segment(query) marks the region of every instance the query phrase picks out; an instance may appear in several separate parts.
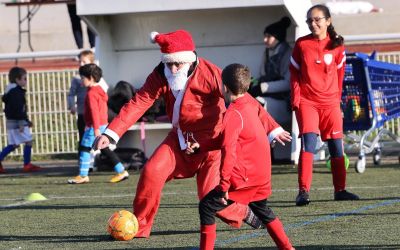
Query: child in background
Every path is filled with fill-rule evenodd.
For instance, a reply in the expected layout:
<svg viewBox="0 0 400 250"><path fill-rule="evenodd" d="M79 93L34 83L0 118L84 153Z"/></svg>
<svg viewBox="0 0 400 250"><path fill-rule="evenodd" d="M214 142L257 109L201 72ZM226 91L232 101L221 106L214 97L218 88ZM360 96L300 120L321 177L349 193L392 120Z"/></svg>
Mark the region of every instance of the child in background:
<svg viewBox="0 0 400 250"><path fill-rule="evenodd" d="M9 72L9 81L2 99L5 104L4 110L6 118L6 124L8 140L8 144L0 153L0 173L6 173L1 163L6 156L17 148L21 143L25 143L23 154L24 163L23 172L29 172L41 170L41 167L31 164L32 139L32 135L29 128L32 127L32 122L28 119L27 112L26 98L25 97L27 81L27 73L24 68L14 67Z"/></svg>
<svg viewBox="0 0 400 250"><path fill-rule="evenodd" d="M108 121L108 109L107 104L108 98L106 90L107 88L104 81L100 81L102 77L102 70L95 64L87 64L79 67L79 73L81 77L83 85L88 88L87 94L85 100L84 118L86 126L84 134L82 139L79 163L80 171L78 176L68 180L68 184L79 184L88 183L89 179L88 175L90 163L90 151L95 138L105 131ZM107 155L114 165L114 170L118 173L111 178L110 182L114 183L122 181L128 178L129 174L124 168L117 155L107 147L101 150L103 154Z"/></svg>
<svg viewBox="0 0 400 250"><path fill-rule="evenodd" d="M79 75L77 75L72 78L69 91L67 98L68 109L69 109L71 114L73 115L77 114L77 125L79 136L79 147L81 144L83 135L85 130L84 111L84 102L87 90L87 87L83 86ZM79 60L80 66L91 63L95 63L95 57L93 51L89 50L83 50L79 55ZM78 151L78 159L80 154L80 146Z"/></svg>
<svg viewBox="0 0 400 250"><path fill-rule="evenodd" d="M270 142L277 141L283 145L291 140L290 134L281 128L256 100L247 93L251 79L249 67L238 64L230 64L222 71L223 90L226 102L231 102L224 117L224 124L220 175L221 177L220 184L200 201L199 209L201 228L200 250L213 250L216 237L216 226L215 219L216 213L222 210L229 210L230 205L237 203L246 204L262 222L279 249L294 249L289 240L279 219L267 205L267 199L271 193L271 169ZM269 143L267 139L266 135L268 135Z"/></svg>

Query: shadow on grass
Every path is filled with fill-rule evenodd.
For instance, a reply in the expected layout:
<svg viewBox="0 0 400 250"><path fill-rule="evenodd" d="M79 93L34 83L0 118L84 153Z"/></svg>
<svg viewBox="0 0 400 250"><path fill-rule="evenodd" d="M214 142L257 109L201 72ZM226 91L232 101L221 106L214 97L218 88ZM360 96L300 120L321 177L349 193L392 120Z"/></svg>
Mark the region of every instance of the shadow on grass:
<svg viewBox="0 0 400 250"><path fill-rule="evenodd" d="M194 235L199 234L199 230L171 230L167 231L153 231L151 232L151 236L170 236L168 235L174 236L179 235L196 234ZM223 232L230 232L233 230L228 228L229 229L218 229L218 233ZM249 228L249 230L254 231L254 229ZM243 230L248 230L246 229L240 229ZM151 237L150 236L150 241L151 239Z"/></svg>
<svg viewBox="0 0 400 250"><path fill-rule="evenodd" d="M174 204L163 204L161 203L159 207L160 208L166 209L177 208L196 208L197 210L198 206L198 203L190 203L184 204L186 203Z"/></svg>
<svg viewBox="0 0 400 250"><path fill-rule="evenodd" d="M399 244L389 245L390 244L386 245L340 245L330 246L324 245L308 246L298 247L300 246L295 246L297 250L355 250L378 249L389 250L394 249L398 250L400 246ZM235 247L235 249L242 250L268 250L277 249L274 247L261 247L245 248ZM215 250L222 249L231 249L233 248L225 247L216 247ZM192 250L197 249L199 248L191 248L191 249ZM175 248L178 249L183 249L181 248ZM161 248L157 248L159 249L161 250ZM190 249L190 248L186 248L186 249Z"/></svg>
<svg viewBox="0 0 400 250"><path fill-rule="evenodd" d="M400 245L396 244L394 245L354 245L350 246L346 245L330 246L320 246L300 247L296 247L296 249L301 250L301 249L308 250L314 249L335 250L346 250L373 249L399 249L399 247Z"/></svg>
<svg viewBox="0 0 400 250"><path fill-rule="evenodd" d="M329 246L323 245L325 246L319 246L296 247L296 250L358 250L362 249L363 250L372 249L393 250L398 250L400 245L375 245L365 246L361 245L347 246L349 245L343 246ZM142 249L163 250L167 249L182 250L197 250L200 248L196 247L175 247L173 248L168 247L164 248L134 248L137 249ZM251 248L247 247L239 248L241 247L236 247L233 249L242 250L275 250L278 248L274 247L253 247ZM228 247L216 247L215 250L224 249L232 249L234 248Z"/></svg>
<svg viewBox="0 0 400 250"><path fill-rule="evenodd" d="M354 212L334 213L317 213L310 215L302 214L302 217L307 217L332 216L334 215L339 216L360 216L364 217L369 216L375 216L394 215L400 215L400 212L390 212L374 213L370 213L363 211L361 212Z"/></svg>
<svg viewBox="0 0 400 250"><path fill-rule="evenodd" d="M17 205L14 207L0 208L0 212L2 210L49 210L72 209L98 209L107 208L119 209L121 208L120 204L114 205L105 205L96 204L92 205L39 205L35 206L29 205Z"/></svg>
<svg viewBox="0 0 400 250"><path fill-rule="evenodd" d="M361 197L359 201L334 201L333 196L332 194L332 199L320 199L316 200L312 199L310 205L307 206L312 206L313 203L317 203L336 202L355 202L372 201L376 201L395 200L400 199L400 197L385 197L369 198L365 198ZM286 207L277 205L282 203L284 204L288 203L293 204L294 207L295 205L295 201L293 198L293 202L291 199L290 201L286 200L278 200L268 201L268 204L270 204L272 208L273 206L277 207Z"/></svg>
<svg viewBox="0 0 400 250"><path fill-rule="evenodd" d="M16 205L15 207L11 207L1 208L0 206L0 211L3 210L51 210L58 209L56 210L65 209L96 209L109 208L120 209L120 204L112 205L97 204L89 205L82 205L70 204L72 205L66 204L58 205ZM198 204L194 204L188 203L190 204L162 204L161 203L160 208L166 209L187 208L197 208Z"/></svg>
<svg viewBox="0 0 400 250"><path fill-rule="evenodd" d="M0 235L0 241L31 241L40 242L59 243L66 242L64 243L83 242L88 242L111 241L115 241L108 235L85 235L87 236L77 235L57 236L51 235L47 236L29 235L11 235L3 236L5 235Z"/></svg>
<svg viewBox="0 0 400 250"><path fill-rule="evenodd" d="M73 166L69 165L67 166L46 166L41 170L36 172L32 172L26 173L22 172L22 167L20 168L5 168L6 172L6 173L2 174L0 177L16 177L20 178L35 177L41 176L48 177L61 177L65 176L69 177L73 176L77 174L79 170L79 166ZM95 172L91 172L91 174L102 176L103 175L112 175L114 171L97 171ZM128 171L133 175L139 174L139 172L131 170Z"/></svg>
<svg viewBox="0 0 400 250"><path fill-rule="evenodd" d="M19 241L32 241L40 243L61 243L100 242L112 242L114 241L109 235L103 234L105 235L89 235L85 236L79 235L57 236L51 235L47 236L27 235L0 235L0 241L8 242ZM336 245L332 246L326 245L302 246L296 246L296 250L341 250L378 249L389 250L400 249L400 244L387 245ZM192 234L199 233L196 231L190 230L192 231L173 231L153 232L151 236L179 235ZM195 247L177 247L153 248L155 247L147 248L139 248L135 247L135 249L145 249L162 250L167 249L190 250L195 250L199 247ZM269 250L276 249L276 247L235 247L235 249L242 250ZM123 242L128 245L132 244L136 241L151 240L138 238L131 241ZM232 249L232 247L216 247L215 250L222 249Z"/></svg>
<svg viewBox="0 0 400 250"><path fill-rule="evenodd" d="M277 175L290 174L297 173L298 171L298 167L294 165L272 165L272 174ZM390 164L381 163L380 165L368 164L366 165L366 169L372 168L379 169L398 169L400 168L398 163ZM313 173L324 174L331 174L331 172L324 163L318 163L313 165ZM347 172L350 173L356 173L355 168L355 161L350 161L350 163L349 168Z"/></svg>

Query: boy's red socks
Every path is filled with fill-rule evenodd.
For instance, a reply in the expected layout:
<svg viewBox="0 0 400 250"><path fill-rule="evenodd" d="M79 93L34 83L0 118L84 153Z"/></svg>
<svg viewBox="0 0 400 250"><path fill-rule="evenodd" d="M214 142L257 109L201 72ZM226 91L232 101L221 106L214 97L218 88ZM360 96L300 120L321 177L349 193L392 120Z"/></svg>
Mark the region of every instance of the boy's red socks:
<svg viewBox="0 0 400 250"><path fill-rule="evenodd" d="M276 219L266 225L267 230L269 234L272 238L277 246L279 250L289 250L293 249L289 239L285 233L283 225L279 219L280 218L276 218Z"/></svg>
<svg viewBox="0 0 400 250"><path fill-rule="evenodd" d="M331 169L333 182L335 193L341 191L345 189L346 181L346 174L345 161L344 157L338 157L340 158L335 157L331 157Z"/></svg>
<svg viewBox="0 0 400 250"><path fill-rule="evenodd" d="M308 152L304 151L300 151L300 156L298 168L298 176L299 190L306 190L308 193L311 187L313 170L313 157L314 157L313 153Z"/></svg>
<svg viewBox="0 0 400 250"><path fill-rule="evenodd" d="M216 224L211 224L213 225L201 225L201 229L200 244L200 250L213 250L216 238Z"/></svg>

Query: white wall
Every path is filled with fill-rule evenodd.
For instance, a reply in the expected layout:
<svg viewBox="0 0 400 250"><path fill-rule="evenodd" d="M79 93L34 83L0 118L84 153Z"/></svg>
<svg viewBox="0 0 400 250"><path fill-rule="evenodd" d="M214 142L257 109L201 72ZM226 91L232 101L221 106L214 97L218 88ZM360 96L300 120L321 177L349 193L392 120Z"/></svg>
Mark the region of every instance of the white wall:
<svg viewBox="0 0 400 250"><path fill-rule="evenodd" d="M93 10L89 9L91 0L79 0L78 5L78 13L83 14L90 26L94 28L99 36L100 43L96 43L96 54L104 71L105 78L111 86L120 80L128 81L137 87L141 86L148 75L159 62L161 54L158 45L150 43L149 36L150 31L168 32L180 29L185 29L192 33L199 56L206 58L222 68L231 63L236 62L248 65L252 71L254 76L258 76L264 50L263 33L265 26L277 21L282 17L286 15L292 18L292 26L288 30L288 40L292 45L297 37L309 32L305 27L306 12L311 5L309 0L284 0L285 4L276 5L276 1L258 1L265 6L250 7L226 8L182 10L155 11L150 9L146 11L136 11L131 5L124 15L117 12L121 9L114 6L109 6L109 2L102 2L103 5L97 5L97 9ZM150 147L149 154L158 145L163 136L148 140ZM136 141L134 135L129 135L125 138L128 142ZM292 145L294 152L297 148L295 139ZM115 11L107 12L107 6ZM243 1L225 1L230 3ZM118 3L126 3L126 1L119 1ZM294 159L298 157L294 154Z"/></svg>
<svg viewBox="0 0 400 250"><path fill-rule="evenodd" d="M101 42L96 49L99 60L105 72L105 77L111 85L119 80L125 80L131 82L137 87L141 86L146 77L159 62L161 54L158 45L150 43L149 36L150 31L167 32L179 29L185 29L192 33L199 56L206 58L221 67L233 62L238 62L248 65L257 77L264 48L263 41L263 31L266 25L279 20L283 15L289 15L282 6L270 6L268 7L223 9L209 10L183 11L140 13L136 13L106 16L86 16L89 22L95 26L98 31ZM295 34L294 26L288 30L288 40L293 42ZM107 40L106 45L103 40Z"/></svg>
<svg viewBox="0 0 400 250"><path fill-rule="evenodd" d="M33 49L37 51L68 50L77 49L73 36L70 20L69 18L66 4L43 4L31 20L31 37ZM0 53L15 53L18 46L18 7L7 7L2 2L0 5ZM26 52L30 51L28 45L27 38L27 34L22 34L22 45L21 52ZM26 13L26 6L21 6L21 12L24 17ZM89 48L86 35L84 37L85 43L85 47Z"/></svg>

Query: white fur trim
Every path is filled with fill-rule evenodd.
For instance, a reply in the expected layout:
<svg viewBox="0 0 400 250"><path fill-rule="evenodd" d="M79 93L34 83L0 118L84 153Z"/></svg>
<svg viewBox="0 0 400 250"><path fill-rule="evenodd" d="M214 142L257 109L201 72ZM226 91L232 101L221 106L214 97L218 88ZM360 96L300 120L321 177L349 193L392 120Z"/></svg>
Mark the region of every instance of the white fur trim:
<svg viewBox="0 0 400 250"><path fill-rule="evenodd" d="M268 134L268 138L270 143L273 141L276 136L284 131L282 127L277 127L279 128L276 128L273 130Z"/></svg>
<svg viewBox="0 0 400 250"><path fill-rule="evenodd" d="M151 43L155 43L155 38L159 33L156 31L152 31L150 34L150 41Z"/></svg>
<svg viewBox="0 0 400 250"><path fill-rule="evenodd" d="M110 136L117 144L120 138L118 135L118 134L111 130L107 128L104 133L105 134L109 136Z"/></svg>
<svg viewBox="0 0 400 250"><path fill-rule="evenodd" d="M178 138L181 150L185 150L187 148L187 144L183 135L183 133L181 129L179 127L177 130L178 134Z"/></svg>
<svg viewBox="0 0 400 250"><path fill-rule="evenodd" d="M177 62L181 63L188 62L188 63L197 61L196 60L196 54L192 51L182 51L173 53L166 54L162 54L162 55L161 59L163 63L173 62Z"/></svg>

